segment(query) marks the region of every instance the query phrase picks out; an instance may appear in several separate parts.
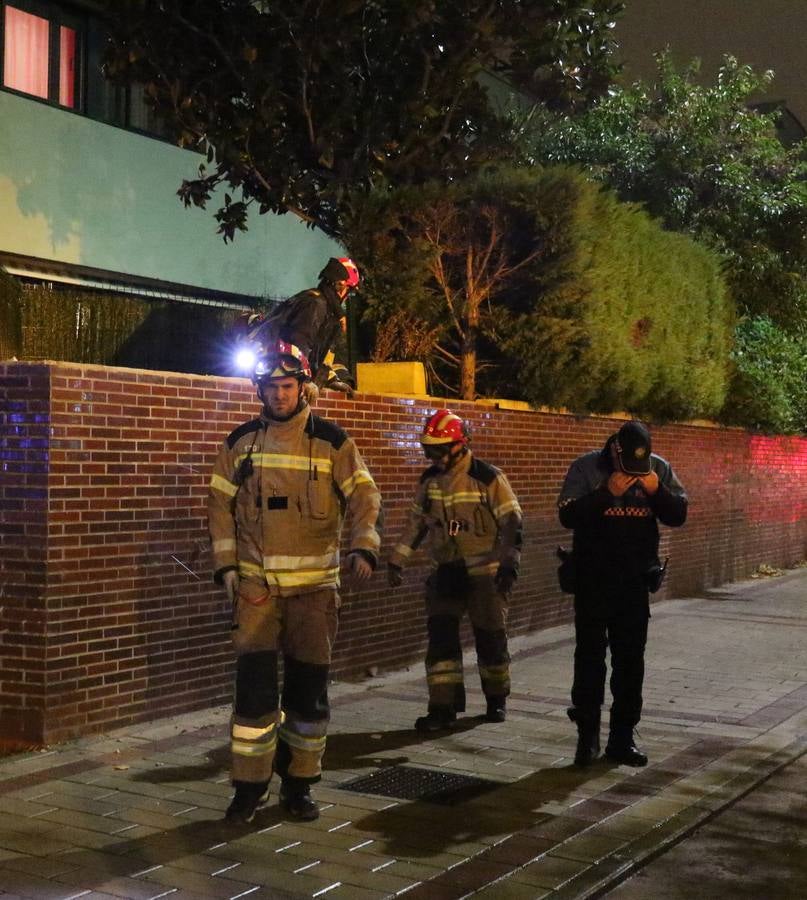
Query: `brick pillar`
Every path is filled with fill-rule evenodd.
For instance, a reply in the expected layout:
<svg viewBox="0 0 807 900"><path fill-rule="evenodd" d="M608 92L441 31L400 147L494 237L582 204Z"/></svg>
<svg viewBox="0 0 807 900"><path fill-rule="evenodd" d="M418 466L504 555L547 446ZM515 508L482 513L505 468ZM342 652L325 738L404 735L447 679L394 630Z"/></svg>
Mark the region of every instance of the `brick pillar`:
<svg viewBox="0 0 807 900"><path fill-rule="evenodd" d="M13 748L41 743L44 737L46 678L46 620L49 405L50 376L47 365L0 363L0 745Z"/></svg>

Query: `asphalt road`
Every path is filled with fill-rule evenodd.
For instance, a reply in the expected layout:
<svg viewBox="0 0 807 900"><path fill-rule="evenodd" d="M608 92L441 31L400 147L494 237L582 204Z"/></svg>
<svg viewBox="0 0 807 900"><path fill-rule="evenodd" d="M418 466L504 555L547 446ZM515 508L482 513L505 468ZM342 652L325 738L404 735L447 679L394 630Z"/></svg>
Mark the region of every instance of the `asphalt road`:
<svg viewBox="0 0 807 900"><path fill-rule="evenodd" d="M725 811L695 831L685 840L651 862L631 878L608 893L613 900L711 900L715 898L752 898L756 900L800 900L807 897L807 755L803 755Z"/></svg>

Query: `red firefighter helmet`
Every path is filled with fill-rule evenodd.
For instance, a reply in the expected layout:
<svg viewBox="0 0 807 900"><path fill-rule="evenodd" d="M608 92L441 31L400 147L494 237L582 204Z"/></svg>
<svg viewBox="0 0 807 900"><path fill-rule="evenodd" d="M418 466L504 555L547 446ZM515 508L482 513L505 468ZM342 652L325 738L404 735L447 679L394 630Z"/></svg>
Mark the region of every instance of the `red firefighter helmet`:
<svg viewBox="0 0 807 900"><path fill-rule="evenodd" d="M439 409L427 420L421 440L423 446L444 445L456 443L467 445L469 441L469 429L461 418L448 409Z"/></svg>
<svg viewBox="0 0 807 900"><path fill-rule="evenodd" d="M278 339L274 341L267 347L260 349L253 371L252 380L256 383L265 379L291 377L306 381L312 379L312 373L309 362L305 354L295 345Z"/></svg>
<svg viewBox="0 0 807 900"><path fill-rule="evenodd" d="M348 287L352 289L357 287L360 280L358 268L353 260L347 257L342 257L337 259L344 267L347 272L348 276L346 280Z"/></svg>

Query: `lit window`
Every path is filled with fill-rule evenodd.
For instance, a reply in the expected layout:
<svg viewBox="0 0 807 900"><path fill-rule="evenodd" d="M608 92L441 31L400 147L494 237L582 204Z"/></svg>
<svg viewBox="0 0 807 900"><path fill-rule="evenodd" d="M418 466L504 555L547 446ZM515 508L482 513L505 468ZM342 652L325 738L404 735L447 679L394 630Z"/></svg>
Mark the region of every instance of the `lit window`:
<svg viewBox="0 0 807 900"><path fill-rule="evenodd" d="M78 78L80 49L78 24L74 17L64 12L58 5L36 0L16 0L12 3L2 3L3 11L2 22L3 86L36 97L70 108L79 108Z"/></svg>
<svg viewBox="0 0 807 900"><path fill-rule="evenodd" d="M46 19L7 5L5 11L4 66L4 86L47 99L49 78L49 33L50 23Z"/></svg>
<svg viewBox="0 0 807 900"><path fill-rule="evenodd" d="M61 25L60 30L60 55L59 102L61 106L75 107L76 59L76 30Z"/></svg>

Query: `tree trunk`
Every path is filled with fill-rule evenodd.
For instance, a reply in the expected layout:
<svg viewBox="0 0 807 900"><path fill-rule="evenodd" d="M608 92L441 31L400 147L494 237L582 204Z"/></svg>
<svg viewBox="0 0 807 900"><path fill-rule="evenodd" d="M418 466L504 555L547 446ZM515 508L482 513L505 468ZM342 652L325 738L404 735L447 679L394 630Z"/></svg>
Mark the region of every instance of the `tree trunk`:
<svg viewBox="0 0 807 900"><path fill-rule="evenodd" d="M462 399L474 401L476 395L475 386L475 381L477 358L476 340L478 327L478 310L472 310L463 331L461 346L460 393Z"/></svg>

